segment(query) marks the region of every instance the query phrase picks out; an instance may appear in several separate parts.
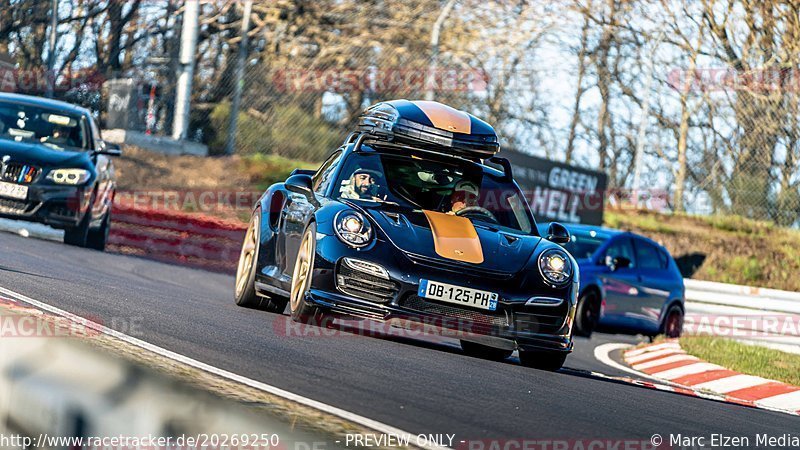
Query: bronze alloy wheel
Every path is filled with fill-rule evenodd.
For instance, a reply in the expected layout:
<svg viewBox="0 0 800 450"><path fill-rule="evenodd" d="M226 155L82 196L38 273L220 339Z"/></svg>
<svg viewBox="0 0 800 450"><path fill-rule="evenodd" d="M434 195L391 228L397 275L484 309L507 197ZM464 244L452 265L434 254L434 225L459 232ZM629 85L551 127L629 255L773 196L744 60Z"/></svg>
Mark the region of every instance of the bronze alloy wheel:
<svg viewBox="0 0 800 450"><path fill-rule="evenodd" d="M302 239L296 260L292 278L290 297L290 309L293 320L307 324L321 326L322 316L319 310L315 307L306 303L305 298L311 286L316 248L316 226L313 221L307 228Z"/></svg>
<svg viewBox="0 0 800 450"><path fill-rule="evenodd" d="M242 297L245 290L248 286L248 282L251 277L257 255L258 243L258 233L260 222L260 214L257 210L251 218L242 247L236 273L235 290L235 294L237 299Z"/></svg>

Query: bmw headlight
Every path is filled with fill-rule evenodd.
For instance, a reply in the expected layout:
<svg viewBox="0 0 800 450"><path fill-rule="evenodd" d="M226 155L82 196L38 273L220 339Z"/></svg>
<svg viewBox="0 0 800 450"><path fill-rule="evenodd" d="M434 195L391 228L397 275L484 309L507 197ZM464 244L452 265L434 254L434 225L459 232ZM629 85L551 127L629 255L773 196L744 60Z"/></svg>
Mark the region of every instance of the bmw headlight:
<svg viewBox="0 0 800 450"><path fill-rule="evenodd" d="M353 247L363 247L369 244L372 238L372 228L368 220L363 217L360 213L353 211L341 211L336 216L334 222L334 229L338 238L343 242Z"/></svg>
<svg viewBox="0 0 800 450"><path fill-rule="evenodd" d="M573 268L569 257L564 250L553 248L544 251L539 255L538 263L540 271L545 280L553 285L560 286L567 284L570 280L573 274Z"/></svg>
<svg viewBox="0 0 800 450"><path fill-rule="evenodd" d="M54 183L68 185L81 185L87 182L91 176L91 174L88 170L82 169L57 169L49 172L46 179L53 181Z"/></svg>

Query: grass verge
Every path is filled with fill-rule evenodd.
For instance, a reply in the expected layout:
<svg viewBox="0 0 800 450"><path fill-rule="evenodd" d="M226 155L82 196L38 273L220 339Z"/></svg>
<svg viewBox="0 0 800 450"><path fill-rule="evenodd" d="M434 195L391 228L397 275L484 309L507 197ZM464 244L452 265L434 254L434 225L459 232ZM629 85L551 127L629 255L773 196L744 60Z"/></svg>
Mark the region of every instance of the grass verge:
<svg viewBox="0 0 800 450"><path fill-rule="evenodd" d="M738 372L784 382L800 387L800 356L772 349L751 345L744 344L733 340L723 338L703 336L686 336L680 338L680 345L688 353L711 363L719 365Z"/></svg>

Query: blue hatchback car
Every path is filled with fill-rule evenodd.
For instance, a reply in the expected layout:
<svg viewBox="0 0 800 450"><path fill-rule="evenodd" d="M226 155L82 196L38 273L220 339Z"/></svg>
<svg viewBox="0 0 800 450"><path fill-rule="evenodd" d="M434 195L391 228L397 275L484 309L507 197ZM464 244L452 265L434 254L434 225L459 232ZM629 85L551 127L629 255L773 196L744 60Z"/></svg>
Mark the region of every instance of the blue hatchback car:
<svg viewBox="0 0 800 450"><path fill-rule="evenodd" d="M570 242L563 245L577 261L580 269L580 294L575 320L574 334L588 337L595 331L652 335L664 334L669 337L677 337L681 334L685 309L685 290L682 276L674 260L664 247L645 237L634 233L587 225L564 225L571 233ZM546 230L549 223L539 224L540 230Z"/></svg>

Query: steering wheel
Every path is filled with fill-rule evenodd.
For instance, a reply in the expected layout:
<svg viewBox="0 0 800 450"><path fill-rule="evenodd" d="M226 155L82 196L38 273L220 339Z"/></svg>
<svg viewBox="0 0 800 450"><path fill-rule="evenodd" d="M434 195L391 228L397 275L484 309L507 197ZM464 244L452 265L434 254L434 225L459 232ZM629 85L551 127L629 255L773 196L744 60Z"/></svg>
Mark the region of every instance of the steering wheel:
<svg viewBox="0 0 800 450"><path fill-rule="evenodd" d="M464 216L472 214L476 214L489 219L496 223L499 223L497 219L494 214L485 208L478 206L470 206L461 209L454 214L460 216Z"/></svg>

